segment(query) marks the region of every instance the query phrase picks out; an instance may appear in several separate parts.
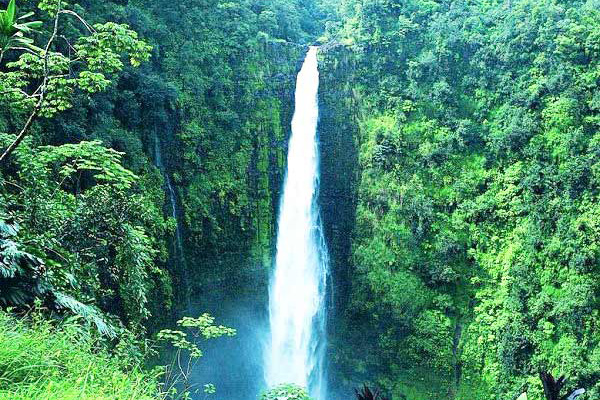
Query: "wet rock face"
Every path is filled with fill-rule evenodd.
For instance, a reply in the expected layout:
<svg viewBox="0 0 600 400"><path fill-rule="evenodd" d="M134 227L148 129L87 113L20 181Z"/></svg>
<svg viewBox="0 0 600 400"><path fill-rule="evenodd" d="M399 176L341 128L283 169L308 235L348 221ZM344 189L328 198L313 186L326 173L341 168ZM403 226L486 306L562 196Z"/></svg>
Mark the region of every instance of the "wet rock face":
<svg viewBox="0 0 600 400"><path fill-rule="evenodd" d="M356 200L356 188L358 177L358 126L356 118L356 102L353 96L353 75L354 69L351 52L341 46L327 49L320 53L320 84L319 97L320 117L318 129L321 163L321 183L320 199L325 232L331 259L332 282L334 295L332 309L339 311L345 302L347 289L342 282L350 282L348 275L351 271L350 258L351 237L354 225Z"/></svg>
<svg viewBox="0 0 600 400"><path fill-rule="evenodd" d="M353 267L351 261L351 248L355 219L359 173L358 159L359 137L357 115L357 102L354 96L354 65L352 52L341 46L322 48L319 57L320 82L319 97L320 117L318 127L321 177L319 198L326 239L330 256L329 318L328 325L329 347L328 351L330 387L341 387L339 368L331 362L338 352L335 343L343 343L343 338L335 336L343 332L339 328L343 323L344 311L347 306Z"/></svg>

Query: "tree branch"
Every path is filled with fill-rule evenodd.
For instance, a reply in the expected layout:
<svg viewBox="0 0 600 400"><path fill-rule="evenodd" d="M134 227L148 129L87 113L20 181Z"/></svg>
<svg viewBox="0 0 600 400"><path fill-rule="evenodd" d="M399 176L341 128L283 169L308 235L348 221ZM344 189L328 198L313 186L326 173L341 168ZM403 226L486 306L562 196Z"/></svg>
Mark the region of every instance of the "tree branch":
<svg viewBox="0 0 600 400"><path fill-rule="evenodd" d="M86 28L90 33L94 33L95 31L93 27L84 19L72 10L60 10L59 13L62 13L71 15L76 17Z"/></svg>
<svg viewBox="0 0 600 400"><path fill-rule="evenodd" d="M15 149L22 141L28 133L33 123L39 114L44 101L44 96L41 96L35 106L33 111L30 115L27 121L15 140L13 141L0 157L0 164L4 163L6 159Z"/></svg>
<svg viewBox="0 0 600 400"><path fill-rule="evenodd" d="M40 87L41 88L40 97L33 110L29 116L25 124L16 138L3 153L0 157L0 165L4 163L29 132L34 121L37 119L45 101L45 96L50 73L49 72L48 63L50 47L51 47L58 34L58 27L59 17L61 13L61 1L59 0L58 7L58 11L55 17L54 22L53 32L45 47L44 54L44 75L42 83Z"/></svg>

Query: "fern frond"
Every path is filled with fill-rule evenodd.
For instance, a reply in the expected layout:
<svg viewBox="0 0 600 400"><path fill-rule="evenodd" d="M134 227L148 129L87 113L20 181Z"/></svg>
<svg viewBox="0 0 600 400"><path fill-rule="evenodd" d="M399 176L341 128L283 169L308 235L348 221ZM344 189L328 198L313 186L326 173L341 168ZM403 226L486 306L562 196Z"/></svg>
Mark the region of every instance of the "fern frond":
<svg viewBox="0 0 600 400"><path fill-rule="evenodd" d="M115 328L108 323L107 323L100 310L93 306L87 305L66 294L59 292L54 292L55 301L56 305L64 309L67 309L75 314L79 315L87 321L93 323L101 334L113 338L117 336L117 332Z"/></svg>

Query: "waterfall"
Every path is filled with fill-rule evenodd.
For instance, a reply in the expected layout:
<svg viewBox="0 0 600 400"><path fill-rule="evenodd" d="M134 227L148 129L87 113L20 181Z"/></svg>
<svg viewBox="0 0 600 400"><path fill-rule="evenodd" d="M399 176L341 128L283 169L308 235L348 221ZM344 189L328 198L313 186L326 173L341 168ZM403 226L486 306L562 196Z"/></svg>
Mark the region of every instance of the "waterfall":
<svg viewBox="0 0 600 400"><path fill-rule="evenodd" d="M283 383L293 383L306 387L314 398L325 400L325 384L323 363L325 338L325 294L328 269L328 255L323 236L317 201L319 181L319 165L317 136L319 75L317 60L317 48L311 46L297 79L295 98L295 110L292 122L292 132L289 145L286 174L278 224L275 267L271 281L269 297L270 341L265 352L265 379L269 387Z"/></svg>
<svg viewBox="0 0 600 400"><path fill-rule="evenodd" d="M155 130L153 136L154 143L155 163L164 177L171 207L171 214L176 223L174 243L174 253L176 261L182 264L183 277L185 288L185 297L188 307L190 303L189 288L189 284L187 274L187 269L185 265L185 257L183 249L183 238L181 226L179 222L177 208L176 195L168 173L162 161L161 145Z"/></svg>

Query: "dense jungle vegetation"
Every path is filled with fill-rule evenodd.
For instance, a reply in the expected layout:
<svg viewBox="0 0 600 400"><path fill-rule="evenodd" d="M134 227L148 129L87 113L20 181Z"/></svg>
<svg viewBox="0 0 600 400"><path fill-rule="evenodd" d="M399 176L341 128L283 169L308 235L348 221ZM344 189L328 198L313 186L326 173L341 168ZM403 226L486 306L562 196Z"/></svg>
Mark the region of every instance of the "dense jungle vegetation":
<svg viewBox="0 0 600 400"><path fill-rule="evenodd" d="M351 388L368 381L394 400L513 400L526 391L530 400L544 400L540 370L567 375L569 389L586 388L579 400L600 399L600 163L600 1L545 0L345 0L341 2L309 0L170 0L0 0L0 307L0 399L167 399L183 395L170 390L157 353L157 338L171 343L170 349L195 354L200 351L181 331L197 327L197 336L207 339L235 334L205 314L197 319L179 319L191 311L225 304L250 303L259 317L264 310L293 105L295 77L309 43L321 43L320 138L323 218L333 267L328 359L332 399L345 398ZM220 396L210 383L193 397ZM288 392L304 399L302 390L292 387ZM262 398L281 398L277 389Z"/></svg>
<svg viewBox="0 0 600 400"><path fill-rule="evenodd" d="M352 182L357 199L344 212L355 212L355 225L347 257L352 266L349 294L341 307L343 328L336 333L333 355L342 380L359 372L391 392L394 399L514 399L526 390L530 398L542 399L539 370L550 370L568 375L572 387L586 387L588 399L600 398L599 271L600 209L598 204L600 147L600 3L596 1L351 1L342 4L340 20L330 25L330 35L339 45L323 53L326 91L327 113L355 116L357 128L344 136L357 144L358 178L346 177L345 188Z"/></svg>

